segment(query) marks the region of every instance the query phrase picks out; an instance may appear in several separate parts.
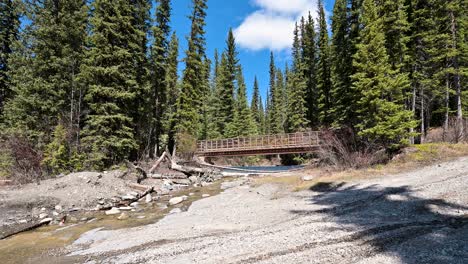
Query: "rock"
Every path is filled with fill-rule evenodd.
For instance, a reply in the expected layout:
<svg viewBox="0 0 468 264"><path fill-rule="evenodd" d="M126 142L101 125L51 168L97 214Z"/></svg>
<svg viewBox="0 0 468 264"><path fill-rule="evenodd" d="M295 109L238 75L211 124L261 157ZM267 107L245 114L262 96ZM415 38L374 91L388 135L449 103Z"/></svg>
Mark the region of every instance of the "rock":
<svg viewBox="0 0 468 264"><path fill-rule="evenodd" d="M205 198L210 197L210 194L203 194L202 197Z"/></svg>
<svg viewBox="0 0 468 264"><path fill-rule="evenodd" d="M173 180L174 185L175 184L182 185L187 185L187 186L191 184L192 183L191 180L187 179L177 179Z"/></svg>
<svg viewBox="0 0 468 264"><path fill-rule="evenodd" d="M121 215L116 219L121 220L125 220L129 219L129 218L128 214L124 212L125 213L121 213Z"/></svg>
<svg viewBox="0 0 468 264"><path fill-rule="evenodd" d="M97 177L99 179L100 179L104 176L102 174L98 174Z"/></svg>
<svg viewBox="0 0 468 264"><path fill-rule="evenodd" d="M107 171L103 171L103 174L107 174L109 172Z"/></svg>
<svg viewBox="0 0 468 264"><path fill-rule="evenodd" d="M168 213L171 214L181 213L183 211L179 208L175 208L173 209Z"/></svg>
<svg viewBox="0 0 468 264"><path fill-rule="evenodd" d="M175 205L183 202L184 201L184 197L173 197L175 198L171 198L169 201L169 205Z"/></svg>
<svg viewBox="0 0 468 264"><path fill-rule="evenodd" d="M188 178L191 183L194 184L198 182L198 178L195 176L191 176Z"/></svg>
<svg viewBox="0 0 468 264"><path fill-rule="evenodd" d="M69 220L69 221L74 223L78 222L78 218L74 217L70 217Z"/></svg>
<svg viewBox="0 0 468 264"><path fill-rule="evenodd" d="M151 194L147 194L145 198L145 202L147 203L151 203L152 201L152 195Z"/></svg>
<svg viewBox="0 0 468 264"><path fill-rule="evenodd" d="M27 220L23 219L24 220L19 220L19 223L24 224L28 222Z"/></svg>
<svg viewBox="0 0 468 264"><path fill-rule="evenodd" d="M121 212L118 208L114 207L112 209L105 212L106 215L113 215L120 214Z"/></svg>
<svg viewBox="0 0 468 264"><path fill-rule="evenodd" d="M98 202L99 205L104 205L105 203L105 201L103 200L101 200L99 201Z"/></svg>
<svg viewBox="0 0 468 264"><path fill-rule="evenodd" d="M194 193L189 193L189 196L194 196L196 194Z"/></svg>
<svg viewBox="0 0 468 264"><path fill-rule="evenodd" d="M138 202L134 202L129 205L132 207L138 207L139 205L139 203Z"/></svg>
<svg viewBox="0 0 468 264"><path fill-rule="evenodd" d="M180 197L184 198L183 199L183 201L184 201L188 200L188 196L185 195Z"/></svg>
<svg viewBox="0 0 468 264"><path fill-rule="evenodd" d="M57 205L56 204L55 209L57 212L61 212L63 209L61 205Z"/></svg>
<svg viewBox="0 0 468 264"><path fill-rule="evenodd" d="M119 207L118 209L121 211L130 211L135 208L132 207Z"/></svg>
<svg viewBox="0 0 468 264"><path fill-rule="evenodd" d="M82 218L80 220L81 222L85 222L89 220L87 217Z"/></svg>
<svg viewBox="0 0 468 264"><path fill-rule="evenodd" d="M134 200L137 198L135 196L131 195L127 194L129 195L125 195L121 197L123 201L124 200L128 200L126 201L130 200Z"/></svg>
<svg viewBox="0 0 468 264"><path fill-rule="evenodd" d="M158 208L163 209L167 209L168 208L166 204L160 203L157 204Z"/></svg>
<svg viewBox="0 0 468 264"><path fill-rule="evenodd" d="M206 182L202 182L201 185L202 187L206 187L211 185L211 183Z"/></svg>
<svg viewBox="0 0 468 264"><path fill-rule="evenodd" d="M54 220L51 218L45 218L41 220L40 223L41 224L48 224Z"/></svg>
<svg viewBox="0 0 468 264"><path fill-rule="evenodd" d="M139 193L134 191L133 191L128 194L135 197L139 197Z"/></svg>
<svg viewBox="0 0 468 264"><path fill-rule="evenodd" d="M162 188L161 189L159 193L161 195L168 195L170 192L170 190L164 187Z"/></svg>
<svg viewBox="0 0 468 264"><path fill-rule="evenodd" d="M47 210L47 209L43 207L42 209L41 207L41 211L44 212Z"/></svg>
<svg viewBox="0 0 468 264"><path fill-rule="evenodd" d="M313 181L315 177L311 176L303 176L301 179L304 181Z"/></svg>
<svg viewBox="0 0 468 264"><path fill-rule="evenodd" d="M138 216L137 219L142 219L146 218L146 216Z"/></svg>
<svg viewBox="0 0 468 264"><path fill-rule="evenodd" d="M39 216L40 219L43 219L47 217L49 215L46 213L41 213Z"/></svg>
<svg viewBox="0 0 468 264"><path fill-rule="evenodd" d="M59 213L55 211L52 212L53 216L59 216Z"/></svg>

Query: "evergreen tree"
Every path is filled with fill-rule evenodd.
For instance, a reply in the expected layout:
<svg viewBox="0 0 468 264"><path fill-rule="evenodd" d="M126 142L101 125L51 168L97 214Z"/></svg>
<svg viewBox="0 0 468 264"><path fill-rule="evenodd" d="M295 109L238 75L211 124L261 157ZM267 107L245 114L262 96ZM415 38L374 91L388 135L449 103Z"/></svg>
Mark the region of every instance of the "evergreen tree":
<svg viewBox="0 0 468 264"><path fill-rule="evenodd" d="M302 38L302 52L304 71L304 76L306 79L306 98L307 114L307 118L309 122L312 126L317 126L319 122L318 113L318 102L317 79L317 51L316 38L315 25L312 16L309 11L308 19L301 34Z"/></svg>
<svg viewBox="0 0 468 264"><path fill-rule="evenodd" d="M277 103L276 101L278 112L279 118L280 132L282 133L286 130L288 114L288 93L286 89L286 85L285 78L281 69L277 67L276 74L276 84L275 91L277 92L275 97L278 97Z"/></svg>
<svg viewBox="0 0 468 264"><path fill-rule="evenodd" d="M170 150L172 150L174 145L176 119L177 107L177 101L180 93L180 89L178 81L178 67L179 45L179 41L175 32L173 32L169 45L167 58L166 63L166 71L165 82L167 95L165 104L166 108L164 112L163 125L163 130L167 133L168 137L168 145Z"/></svg>
<svg viewBox="0 0 468 264"><path fill-rule="evenodd" d="M0 3L0 121L2 120L3 108L5 101L11 96L10 87L10 81L8 76L9 68L9 63L8 61L10 56L13 51L13 45L18 40L20 19L20 7L21 1L17 0L5 0Z"/></svg>
<svg viewBox="0 0 468 264"><path fill-rule="evenodd" d="M293 57L293 66L292 70L287 77L288 108L287 109L288 116L287 127L287 132L296 132L303 129L308 125L307 118L307 113L305 97L307 82L304 76L304 64L302 59L301 46L299 36L299 29L296 24L296 28L294 32L294 40L292 53Z"/></svg>
<svg viewBox="0 0 468 264"><path fill-rule="evenodd" d="M31 22L22 33L22 45L11 60L10 73L12 84L11 88L15 96L6 106L5 113L9 127L18 129L26 135L41 149L52 140L53 132L57 125L62 124L70 134L69 140L78 145L79 137L80 119L82 115L82 100L84 92L77 79L79 73L84 51L84 42L86 34L87 10L86 1L64 1L59 5L57 1L47 0L46 1L29 3Z"/></svg>
<svg viewBox="0 0 468 264"><path fill-rule="evenodd" d="M230 28L226 42L227 47L225 51L224 62L222 59L222 81L220 94L221 102L222 102L220 111L220 115L223 120L223 124L227 125L234 121L235 103L235 97L234 99L236 81L236 77L239 65L239 61L237 57L238 52L237 52L235 40L232 30ZM224 128L224 133L227 133L226 128Z"/></svg>
<svg viewBox="0 0 468 264"><path fill-rule="evenodd" d="M151 96L152 100L148 103L153 106L152 112L153 120L151 123L150 146L150 154L157 153L160 146L160 138L163 131L163 125L162 124L165 110L167 107L166 103L168 98L167 86L165 82L166 75L168 51L169 45L170 31L171 1L169 0L158 0L158 5L156 9L155 19L156 24L153 28L154 41L151 50L151 77Z"/></svg>
<svg viewBox="0 0 468 264"><path fill-rule="evenodd" d="M135 5L123 0L114 1L111 3L107 0L96 0L91 4L94 11L91 21L92 32L88 40L91 46L87 52L82 70L81 77L88 87L85 99L89 106L90 110L86 120L83 142L85 144L89 162L94 166L101 167L117 163L131 156L136 150L138 146L134 128L134 120L131 116L137 111L134 107L138 107L135 103L139 95L144 94L137 78L137 71L135 67L144 55L142 49L141 40L145 33L138 29L135 24L134 15L137 9Z"/></svg>
<svg viewBox="0 0 468 264"><path fill-rule="evenodd" d="M260 130L262 123L262 117L263 113L261 113L261 108L262 104L260 94L258 82L257 77L255 76L253 88L253 94L251 104L251 108L252 114L259 129Z"/></svg>
<svg viewBox="0 0 468 264"><path fill-rule="evenodd" d="M319 52L318 56L317 73L317 89L319 93L319 118L322 125L328 125L332 123L331 106L331 91L332 87L331 78L330 52L329 37L326 20L324 8L322 0L319 0L318 5L318 19L319 29L318 46Z"/></svg>
<svg viewBox="0 0 468 264"><path fill-rule="evenodd" d="M413 121L411 111L405 110L403 104L403 93L402 89L407 81L406 75L392 69L385 46L385 35L383 29L383 22L382 18L378 16L376 4L373 0L364 0L362 14L360 21L363 26L360 36L361 43L357 45L358 51L354 57L354 64L357 72L353 75L354 85L354 89L362 95L358 103L359 124L356 126L359 130L359 135L373 142L379 143L391 148L397 147L404 143L410 136L409 129L417 124Z"/></svg>
<svg viewBox="0 0 468 264"><path fill-rule="evenodd" d="M276 73L277 75L277 69L275 65L273 53L271 51L270 58L270 83L268 108L268 133L273 134L277 134L283 132L282 120L281 105L281 90L278 89L277 84Z"/></svg>
<svg viewBox="0 0 468 264"><path fill-rule="evenodd" d="M348 0L337 0L335 3L332 20L332 42L331 47L332 59L332 95L334 102L332 108L332 112L334 120L333 124L338 127L342 125L353 125L355 122L354 114L355 110L353 107L356 99L352 89L352 83L351 79L352 71L352 44L350 38L350 34L351 26L348 17Z"/></svg>
<svg viewBox="0 0 468 264"><path fill-rule="evenodd" d="M204 67L203 61L206 55L205 50L206 41L205 38L205 29L204 31L207 5L206 4L206 0L192 0L193 6L193 10L190 16L191 24L191 30L188 42L188 49L186 52L185 62L186 66L183 73L182 90L178 102L178 109L177 120L178 118L177 132L186 133L196 137L198 137L200 129L200 120L199 111L202 105L202 101L204 93L203 76L200 75Z"/></svg>

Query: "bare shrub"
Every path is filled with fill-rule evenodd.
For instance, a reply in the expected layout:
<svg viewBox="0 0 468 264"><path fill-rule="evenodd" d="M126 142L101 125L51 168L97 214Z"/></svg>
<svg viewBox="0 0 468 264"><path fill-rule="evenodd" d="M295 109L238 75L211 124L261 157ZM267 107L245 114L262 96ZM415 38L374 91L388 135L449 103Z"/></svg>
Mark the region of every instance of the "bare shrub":
<svg viewBox="0 0 468 264"><path fill-rule="evenodd" d="M188 160L192 160L193 157L197 149L197 139L189 133L185 133L181 132L183 133L178 133L176 136L176 145L177 149L178 157Z"/></svg>
<svg viewBox="0 0 468 264"><path fill-rule="evenodd" d="M10 171L10 178L17 183L22 184L40 180L43 176L41 164L43 157L42 152L35 150L32 144L25 138L21 136L17 135L13 135L8 137L4 143L4 147L6 147L8 151L11 158Z"/></svg>
<svg viewBox="0 0 468 264"><path fill-rule="evenodd" d="M456 117L450 117L448 124L448 128L446 130L442 127L433 128L428 131L426 138L426 142L431 143L445 142L452 143L464 142L468 142L468 118L464 118L460 123Z"/></svg>
<svg viewBox="0 0 468 264"><path fill-rule="evenodd" d="M355 135L351 129L342 129L338 130L322 130L320 135L321 145L318 155L321 163L328 166L332 166L338 169L357 168L369 167L370 166L387 161L389 158L385 150L376 146L361 143L357 145Z"/></svg>

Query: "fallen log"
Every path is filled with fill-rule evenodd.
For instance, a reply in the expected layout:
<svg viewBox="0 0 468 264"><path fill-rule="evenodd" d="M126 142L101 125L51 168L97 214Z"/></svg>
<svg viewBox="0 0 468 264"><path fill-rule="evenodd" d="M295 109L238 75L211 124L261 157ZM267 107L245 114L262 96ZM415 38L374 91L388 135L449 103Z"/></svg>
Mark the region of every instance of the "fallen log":
<svg viewBox="0 0 468 264"><path fill-rule="evenodd" d="M147 174L145 170L138 166L134 164L127 160L125 160L125 162L128 168L131 169L135 170L140 174L138 178L137 177L137 182L138 184L142 181L147 178Z"/></svg>
<svg viewBox="0 0 468 264"><path fill-rule="evenodd" d="M23 224L20 225L16 227L12 228L12 230L7 231L0 233L0 240L2 240L15 235L25 232L30 231L49 224L52 220L51 218L47 218L38 222Z"/></svg>
<svg viewBox="0 0 468 264"><path fill-rule="evenodd" d="M143 185L134 183L130 183L126 185L130 186L129 187L136 190L145 192L146 191L151 188L155 188L151 186Z"/></svg>
<svg viewBox="0 0 468 264"><path fill-rule="evenodd" d="M153 179L162 179L160 180L169 179L186 179L188 178L187 175L169 175L155 174L151 174L149 177Z"/></svg>
<svg viewBox="0 0 468 264"><path fill-rule="evenodd" d="M166 153L166 150L156 162L151 169L150 169L148 174L152 174L158 167L163 160L165 159L167 151Z"/></svg>

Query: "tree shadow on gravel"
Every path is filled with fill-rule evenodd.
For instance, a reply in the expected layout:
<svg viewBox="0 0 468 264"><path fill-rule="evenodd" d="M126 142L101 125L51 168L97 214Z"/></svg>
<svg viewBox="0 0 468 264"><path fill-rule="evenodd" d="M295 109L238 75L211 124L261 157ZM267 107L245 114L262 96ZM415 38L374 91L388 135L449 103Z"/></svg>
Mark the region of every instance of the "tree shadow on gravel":
<svg viewBox="0 0 468 264"><path fill-rule="evenodd" d="M415 190L406 186L385 188L377 185L368 186L350 185L343 183L320 183L310 188L313 195L309 198L310 202L324 208L316 210L292 210L291 212L298 215L319 216L326 216L324 221L335 222L346 231L350 231L348 235L332 240L328 244L351 243L355 242L371 249L361 250L357 247L355 259L363 259L375 256L380 253L398 257L402 263L468 263L468 215L460 215L460 210L467 211L467 206L447 202L441 199L424 199L415 195Z"/></svg>

